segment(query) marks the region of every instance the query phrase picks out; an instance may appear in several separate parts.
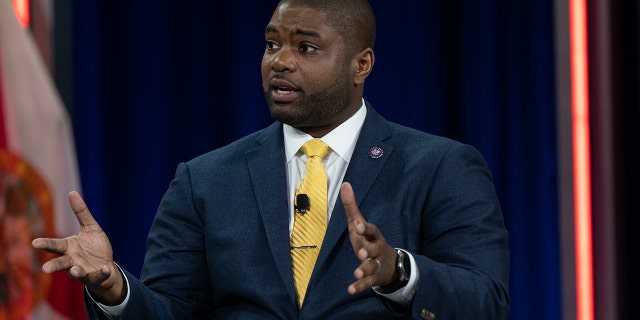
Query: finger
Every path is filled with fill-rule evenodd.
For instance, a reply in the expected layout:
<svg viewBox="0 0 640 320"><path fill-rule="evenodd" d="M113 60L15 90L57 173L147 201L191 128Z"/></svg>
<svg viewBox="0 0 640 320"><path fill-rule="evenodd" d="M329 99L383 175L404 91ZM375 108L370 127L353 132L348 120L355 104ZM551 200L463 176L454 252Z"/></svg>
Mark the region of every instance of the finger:
<svg viewBox="0 0 640 320"><path fill-rule="evenodd" d="M360 211L356 203L355 199L355 195L353 191L352 187L349 182L345 182L341 185L340 192L341 200L347 216L349 232L356 231L356 227L358 227L363 231L364 226L360 226L360 224L364 224L365 220Z"/></svg>
<svg viewBox="0 0 640 320"><path fill-rule="evenodd" d="M360 266L354 271L354 277L358 280L352 284L348 288L348 292L351 294L355 294L361 292L374 286L380 283L384 276L382 270L383 266L381 261L377 258L368 258L362 262Z"/></svg>
<svg viewBox="0 0 640 320"><path fill-rule="evenodd" d="M36 249L40 249L45 250L52 253L64 254L67 250L67 242L65 239L43 238L37 238L32 241L32 246Z"/></svg>
<svg viewBox="0 0 640 320"><path fill-rule="evenodd" d="M381 232L378 227L374 224L370 223L363 223L364 227L362 229L362 233L361 233L367 240L372 241L382 238L382 236Z"/></svg>
<svg viewBox="0 0 640 320"><path fill-rule="evenodd" d="M360 261L365 261L365 260L376 256L366 247L366 243L357 253L357 256Z"/></svg>
<svg viewBox="0 0 640 320"><path fill-rule="evenodd" d="M379 257L383 253L386 246L386 241L379 230L377 230L370 234L363 235L364 240L362 242L362 246L356 253L359 259L359 260L363 261L368 258L372 258ZM370 228L377 229L373 224L367 224L367 233Z"/></svg>
<svg viewBox="0 0 640 320"><path fill-rule="evenodd" d="M49 274L60 271L70 269L73 265L73 260L68 255L64 255L59 257L54 258L46 262L42 266L42 272Z"/></svg>
<svg viewBox="0 0 640 320"><path fill-rule="evenodd" d="M80 266L73 266L69 268L68 273L70 277L76 280L80 280L87 274L85 270Z"/></svg>
<svg viewBox="0 0 640 320"><path fill-rule="evenodd" d="M361 271L361 276L360 278L356 277L358 279L362 278L362 277L370 275L374 275L380 272L382 268L382 265L379 259L375 258L366 258L362 263L358 269L359 270Z"/></svg>
<svg viewBox="0 0 640 320"><path fill-rule="evenodd" d="M366 240L362 235L365 227L364 225L365 221L356 203L354 193L351 186L347 181L341 185L340 195L346 214L348 222L348 227L349 237L355 254L357 254L363 246ZM360 259L361 260L367 257L365 257Z"/></svg>
<svg viewBox="0 0 640 320"><path fill-rule="evenodd" d="M76 216L79 223L82 227L94 226L98 226L96 221L88 209L83 199L79 194L79 193L75 191L71 191L68 196L70 205Z"/></svg>
<svg viewBox="0 0 640 320"><path fill-rule="evenodd" d="M94 272L88 273L85 269L80 266L72 266L69 270L69 276L77 280L81 281L85 284L92 287L101 284L108 279L112 272L110 268L106 264L98 270Z"/></svg>
<svg viewBox="0 0 640 320"><path fill-rule="evenodd" d="M353 295L364 291L374 286L375 284L374 279L375 281L375 277L371 276L367 276L351 284L348 288L348 292Z"/></svg>
<svg viewBox="0 0 640 320"><path fill-rule="evenodd" d="M362 261L361 265L354 271L354 277L357 279L361 279L367 276L378 274L382 269L382 262L377 258L367 258Z"/></svg>

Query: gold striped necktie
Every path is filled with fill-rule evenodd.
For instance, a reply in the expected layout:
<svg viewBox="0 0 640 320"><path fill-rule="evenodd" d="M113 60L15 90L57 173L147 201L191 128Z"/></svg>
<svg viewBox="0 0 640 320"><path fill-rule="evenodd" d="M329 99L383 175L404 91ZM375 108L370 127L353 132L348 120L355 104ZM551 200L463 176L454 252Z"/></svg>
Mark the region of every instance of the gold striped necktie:
<svg viewBox="0 0 640 320"><path fill-rule="evenodd" d="M304 144L301 149L307 156L306 172L294 198L296 208L293 231L291 237L291 247L294 281L297 293L298 307L302 306L307 288L325 233L327 225L327 192L328 182L326 173L321 160L329 151L328 145L318 139L312 139ZM308 199L308 208L299 208L299 195L306 195Z"/></svg>

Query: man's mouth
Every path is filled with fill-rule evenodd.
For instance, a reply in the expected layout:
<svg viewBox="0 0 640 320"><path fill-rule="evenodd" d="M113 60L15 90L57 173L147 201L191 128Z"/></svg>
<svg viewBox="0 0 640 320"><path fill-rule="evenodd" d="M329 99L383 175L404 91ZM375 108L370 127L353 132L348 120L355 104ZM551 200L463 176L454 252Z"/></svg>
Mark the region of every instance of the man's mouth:
<svg viewBox="0 0 640 320"><path fill-rule="evenodd" d="M300 89L289 81L281 79L272 79L269 84L271 91L271 98L274 102L287 103L292 102L297 99L300 95Z"/></svg>

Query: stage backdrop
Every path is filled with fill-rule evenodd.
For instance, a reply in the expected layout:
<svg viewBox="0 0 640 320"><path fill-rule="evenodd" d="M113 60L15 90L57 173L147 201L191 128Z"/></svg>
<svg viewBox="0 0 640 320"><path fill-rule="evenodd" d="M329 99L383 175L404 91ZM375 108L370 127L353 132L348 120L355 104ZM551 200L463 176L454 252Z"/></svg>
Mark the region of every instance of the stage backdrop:
<svg viewBox="0 0 640 320"><path fill-rule="evenodd" d="M259 66L264 47L264 29L277 1L132 1L124 2L100 1L75 1L70 4L72 63L58 67L58 75L71 81L72 85L63 96L72 113L84 197L93 213L111 237L117 262L138 275L143 260L146 237L160 199L172 178L177 164L264 127L272 122L262 96ZM365 87L365 96L383 116L404 125L453 138L477 147L485 156L492 170L510 235L512 319L561 319L561 306L555 105L554 81L553 14L551 0L494 0L402 1L372 0L378 19L375 68ZM73 69L72 77L62 74Z"/></svg>

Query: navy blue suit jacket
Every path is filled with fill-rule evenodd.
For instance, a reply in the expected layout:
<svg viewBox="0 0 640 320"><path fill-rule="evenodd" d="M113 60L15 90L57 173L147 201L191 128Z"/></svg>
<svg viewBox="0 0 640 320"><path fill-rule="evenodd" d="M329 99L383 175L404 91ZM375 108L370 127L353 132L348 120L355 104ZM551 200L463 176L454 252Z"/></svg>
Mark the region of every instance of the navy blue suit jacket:
<svg viewBox="0 0 640 320"><path fill-rule="evenodd" d="M405 249L414 255L420 274L420 285L404 314L395 312L372 290L353 296L347 293L347 286L354 281L353 272L360 264L350 243L345 212L338 197L302 309L296 307L289 248L289 208L282 123L277 123L228 145L181 164L162 201L148 237L148 248L140 280L126 272L132 292L123 319L356 319L428 318L434 314L436 319L505 319L509 310L508 283L509 260L508 237L490 173L484 160L477 150L467 145L388 122L368 104L368 113L344 179L352 184L360 210L367 221L378 226L391 246ZM384 152L381 158L370 158L368 150L378 146ZM95 306L89 305L89 314L96 317Z"/></svg>

